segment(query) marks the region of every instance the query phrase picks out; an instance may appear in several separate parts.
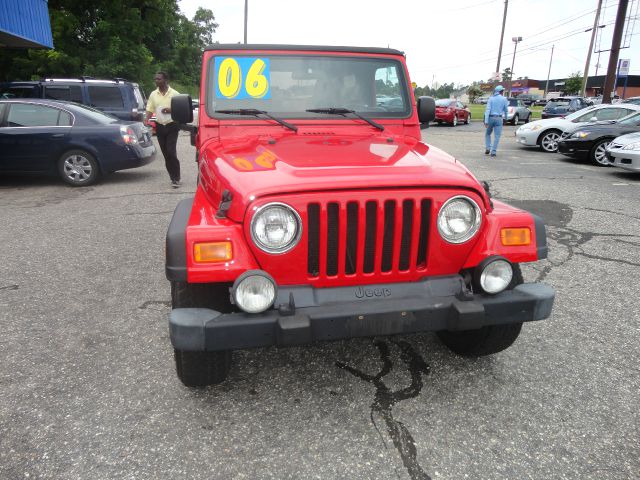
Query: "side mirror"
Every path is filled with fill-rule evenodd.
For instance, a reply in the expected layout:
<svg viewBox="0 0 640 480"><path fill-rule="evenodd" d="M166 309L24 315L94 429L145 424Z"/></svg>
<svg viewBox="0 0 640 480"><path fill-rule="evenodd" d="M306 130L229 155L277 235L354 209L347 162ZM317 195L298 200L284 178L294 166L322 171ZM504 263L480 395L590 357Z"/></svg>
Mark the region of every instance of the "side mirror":
<svg viewBox="0 0 640 480"><path fill-rule="evenodd" d="M420 123L428 123L435 120L435 100L431 97L422 96L418 98L417 108L418 110L418 115Z"/></svg>
<svg viewBox="0 0 640 480"><path fill-rule="evenodd" d="M171 97L171 116L173 121L182 124L187 124L193 122L193 109L192 100L190 96L186 94L179 94Z"/></svg>

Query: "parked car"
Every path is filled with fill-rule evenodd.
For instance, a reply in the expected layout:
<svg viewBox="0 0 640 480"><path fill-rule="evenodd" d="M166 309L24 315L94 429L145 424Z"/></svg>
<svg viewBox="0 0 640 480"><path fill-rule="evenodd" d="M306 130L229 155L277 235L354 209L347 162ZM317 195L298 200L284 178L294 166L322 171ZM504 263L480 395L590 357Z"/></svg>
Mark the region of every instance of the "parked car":
<svg viewBox="0 0 640 480"><path fill-rule="evenodd" d="M564 131L571 129L579 125L595 121L610 120L616 120L625 117L630 114L640 110L640 106L629 104L624 104L612 105L604 104L602 105L588 107L585 109L568 115L564 118L554 118L534 121L520 127L515 133L517 142L524 146L536 146L547 152L557 152L557 143Z"/></svg>
<svg viewBox="0 0 640 480"><path fill-rule="evenodd" d="M505 121L510 123L514 125L518 124L521 119L525 123L529 123L531 115L531 110L527 107L524 104L520 99L516 98L507 98L508 104L508 112Z"/></svg>
<svg viewBox="0 0 640 480"><path fill-rule="evenodd" d="M561 117L564 117L569 114L580 110L590 105L589 103L584 97L558 97L549 100L545 106L541 114L542 119Z"/></svg>
<svg viewBox="0 0 640 480"><path fill-rule="evenodd" d="M536 100L533 103L534 106L545 106L548 102L548 100L544 98L540 98Z"/></svg>
<svg viewBox="0 0 640 480"><path fill-rule="evenodd" d="M597 105L602 104L603 97L602 96L602 95L598 95L600 96L588 97L586 99L590 104L591 105Z"/></svg>
<svg viewBox="0 0 640 480"><path fill-rule="evenodd" d="M640 96L636 97L631 97L624 100L623 101L622 103L629 103L633 104L640 105Z"/></svg>
<svg viewBox="0 0 640 480"><path fill-rule="evenodd" d="M130 82L120 78L112 80L100 80L89 77L82 77L78 79L46 79L38 81L19 81L3 83L0 87L0 98L10 99L15 98L37 98L75 102L93 107L123 120L141 121L144 113L145 99L144 93L137 83Z"/></svg>
<svg viewBox="0 0 640 480"><path fill-rule="evenodd" d="M517 99L521 101L524 105L528 107L534 104L535 101L540 99L543 98L539 95L533 94L522 94L517 96Z"/></svg>
<svg viewBox="0 0 640 480"><path fill-rule="evenodd" d="M439 124L444 123L448 123L455 127L460 122L467 124L471 121L471 112L467 107L457 100L445 99L436 100L436 116L435 121Z"/></svg>
<svg viewBox="0 0 640 480"><path fill-rule="evenodd" d="M611 141L605 150L607 159L612 166L635 172L640 172L640 132L636 132L620 136Z"/></svg>
<svg viewBox="0 0 640 480"><path fill-rule="evenodd" d="M631 133L640 132L640 111L617 121L596 122L574 128L565 132L558 143L558 149L560 153L569 156L581 158L586 158L593 164L599 166L608 166L609 162L606 156L606 148L612 140L619 136Z"/></svg>
<svg viewBox="0 0 640 480"><path fill-rule="evenodd" d="M382 48L271 45L215 44L203 52L203 70L197 139L199 179L195 195L178 203L166 235L166 275L171 285L170 335L178 377L186 386L195 387L223 382L230 371L233 350L273 346L299 346L319 341L436 331L444 344L462 356L490 355L509 347L519 335L523 322L550 316L555 294L551 285L524 282L518 263L536 261L548 255L543 219L490 197L488 186L479 183L466 167L447 153L423 143L419 125L435 120L435 102L426 96L413 100L404 53ZM376 78L390 78L385 87L394 89L405 102L402 111L380 110L375 101ZM183 124L192 121L192 103L186 94L172 98L172 119ZM264 76L260 86L240 80L249 72L259 71L266 64L279 75ZM217 91L210 87L218 77L230 81ZM308 78L305 86L289 79ZM346 97L339 86L349 87Z"/></svg>
<svg viewBox="0 0 640 480"><path fill-rule="evenodd" d="M488 100L491 97L487 96L483 96L476 98L475 103L478 104L487 104Z"/></svg>
<svg viewBox="0 0 640 480"><path fill-rule="evenodd" d="M85 186L93 184L101 175L119 170L134 168L147 164L155 158L156 151L147 128L141 122L123 121L95 109L74 103L39 99L16 99L12 100L0 100L0 173L12 173L50 175L58 175L71 186Z"/></svg>

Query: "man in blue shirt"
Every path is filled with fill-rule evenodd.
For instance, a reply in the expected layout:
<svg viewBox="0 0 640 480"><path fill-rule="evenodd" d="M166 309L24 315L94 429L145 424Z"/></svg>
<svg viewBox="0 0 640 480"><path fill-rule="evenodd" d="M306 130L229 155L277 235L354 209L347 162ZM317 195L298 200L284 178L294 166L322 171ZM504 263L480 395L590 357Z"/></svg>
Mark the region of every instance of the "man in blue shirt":
<svg viewBox="0 0 640 480"><path fill-rule="evenodd" d="M495 87L493 95L489 98L484 115L484 125L486 129L485 134L485 145L486 147L485 154L490 154L495 158L502 131L503 123L503 119L508 115L508 101L503 96L504 87L500 85ZM491 137L492 131L494 134L493 147L491 141Z"/></svg>

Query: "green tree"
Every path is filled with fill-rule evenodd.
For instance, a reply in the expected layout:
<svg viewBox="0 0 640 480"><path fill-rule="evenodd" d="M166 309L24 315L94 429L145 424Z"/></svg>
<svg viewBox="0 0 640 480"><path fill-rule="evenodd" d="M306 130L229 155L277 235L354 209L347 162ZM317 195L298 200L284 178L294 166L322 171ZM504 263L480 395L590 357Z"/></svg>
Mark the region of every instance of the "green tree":
<svg viewBox="0 0 640 480"><path fill-rule="evenodd" d="M482 96L483 92L478 85L474 84L470 85L472 86L469 86L466 92L469 97L469 99L470 103L474 103L475 99L478 97Z"/></svg>
<svg viewBox="0 0 640 480"><path fill-rule="evenodd" d="M505 68L502 73L502 80L503 82L507 82L511 79L512 73L510 68Z"/></svg>
<svg viewBox="0 0 640 480"><path fill-rule="evenodd" d="M568 77L565 82L565 94L570 95L574 94L578 94L582 91L583 83L583 77L581 72L575 72Z"/></svg>
<svg viewBox="0 0 640 480"><path fill-rule="evenodd" d="M199 82L201 54L205 43L212 43L214 32L218 25L211 10L199 8L192 22L179 13L177 0L49 0L48 4L55 50L0 50L0 80L24 80L46 77L78 77L84 75L106 78L122 77L142 84L148 92L153 87L152 74L159 69L166 70L177 83L193 87Z"/></svg>

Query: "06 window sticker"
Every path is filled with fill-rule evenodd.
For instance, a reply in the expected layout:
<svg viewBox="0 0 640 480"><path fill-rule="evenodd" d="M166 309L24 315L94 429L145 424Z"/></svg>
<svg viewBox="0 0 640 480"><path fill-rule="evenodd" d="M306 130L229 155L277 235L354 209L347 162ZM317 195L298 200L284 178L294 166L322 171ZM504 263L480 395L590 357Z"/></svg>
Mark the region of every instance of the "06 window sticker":
<svg viewBox="0 0 640 480"><path fill-rule="evenodd" d="M223 99L270 99L270 58L242 57L216 57L214 65L215 91L215 97Z"/></svg>

